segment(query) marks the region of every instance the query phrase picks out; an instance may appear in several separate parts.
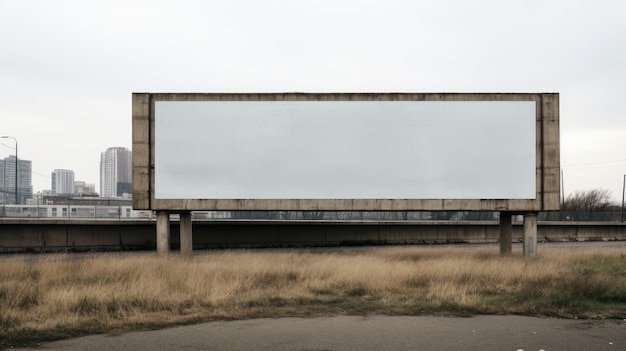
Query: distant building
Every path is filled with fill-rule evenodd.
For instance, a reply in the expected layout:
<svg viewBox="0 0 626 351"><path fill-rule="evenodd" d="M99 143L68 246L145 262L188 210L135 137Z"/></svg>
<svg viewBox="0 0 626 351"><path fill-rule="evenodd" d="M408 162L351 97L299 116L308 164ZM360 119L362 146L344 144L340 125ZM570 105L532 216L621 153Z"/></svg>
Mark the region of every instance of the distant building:
<svg viewBox="0 0 626 351"><path fill-rule="evenodd" d="M112 147L101 153L100 174L100 197L122 197L126 194L132 194L132 153L129 149L121 147Z"/></svg>
<svg viewBox="0 0 626 351"><path fill-rule="evenodd" d="M58 195L65 195L70 196L75 194L75 188L74 171L65 169L56 169L52 172L51 179L51 185L52 193Z"/></svg>
<svg viewBox="0 0 626 351"><path fill-rule="evenodd" d="M29 160L25 160L19 159L17 163L17 175L18 179L17 202L15 198L16 191L15 190L16 182L15 178L16 174L15 170L16 164L16 156L9 156L4 158L0 164L0 203L5 204L25 204L27 199L31 199L33 194L32 179L32 162Z"/></svg>
<svg viewBox="0 0 626 351"><path fill-rule="evenodd" d="M85 181L76 181L74 182L75 194L78 196L96 196L97 194L95 190L95 184L86 183Z"/></svg>

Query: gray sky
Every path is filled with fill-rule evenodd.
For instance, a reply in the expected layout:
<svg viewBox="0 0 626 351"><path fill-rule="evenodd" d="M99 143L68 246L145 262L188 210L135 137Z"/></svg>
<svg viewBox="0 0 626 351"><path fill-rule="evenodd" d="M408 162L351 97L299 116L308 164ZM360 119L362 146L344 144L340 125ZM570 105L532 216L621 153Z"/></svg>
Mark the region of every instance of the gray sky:
<svg viewBox="0 0 626 351"><path fill-rule="evenodd" d="M578 1L566 0L523 1L350 1L236 1L55 1L1 0L0 11L0 135L11 135L19 140L19 157L32 160L34 191L50 189L50 172L56 168L73 169L77 179L96 184L99 190L99 153L112 146L131 147L131 92L139 92L501 92L559 92L561 100L561 148L565 193L599 187L611 190L616 201L621 201L623 176L626 172L626 45L626 2L619 0ZM0 158L15 152L0 144ZM13 141L4 139L0 142L13 148Z"/></svg>

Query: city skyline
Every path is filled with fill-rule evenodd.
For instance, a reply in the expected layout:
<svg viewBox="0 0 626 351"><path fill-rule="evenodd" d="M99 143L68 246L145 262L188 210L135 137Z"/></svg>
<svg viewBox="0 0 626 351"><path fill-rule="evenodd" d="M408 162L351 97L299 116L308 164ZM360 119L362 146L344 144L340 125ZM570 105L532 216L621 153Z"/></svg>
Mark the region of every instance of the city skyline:
<svg viewBox="0 0 626 351"><path fill-rule="evenodd" d="M621 18L626 8L626 1L602 0L593 3L559 0L515 2L453 0L448 2L396 0L384 2L346 0L303 3L278 0L267 3L243 0L175 3L163 1L108 2L96 5L73 0L20 2L11 0L0 2L0 29L4 53L0 57L0 95L0 135L14 136L19 144L19 159L32 160L34 192L49 188L53 169L74 169L76 178L99 185L100 152L111 146L131 147L131 93L137 92L546 92L560 93L561 159L565 197L577 190L608 189L616 202L621 202L626 162L626 99L626 49L622 44L626 38L626 22ZM13 139L1 139L0 159L15 154Z"/></svg>
<svg viewBox="0 0 626 351"><path fill-rule="evenodd" d="M15 194L19 195L20 203L26 203L26 200L32 198L38 194L50 194L64 196L69 196L96 195L102 197L96 190L95 183L90 183L83 180L76 180L74 174L74 170L56 168L52 170L49 178L51 181L48 187L35 191L33 190L32 177L32 160L25 160L20 157L18 163L18 172L15 171L15 163L16 155L10 155L0 160L0 190L2 197L0 200L0 204L14 204ZM111 147L101 153L101 162L103 161L104 155L113 152L116 157L119 151L123 154L122 159L126 163L119 172L124 174L121 179L125 181L122 185L124 193L128 194L132 184L132 151L126 148L120 147ZM17 194L15 190L15 176L18 175L18 181L19 185ZM111 185L115 192L120 184ZM102 163L101 166L101 176L108 176L102 172ZM113 170L117 173L117 167L115 164ZM120 197L123 195L116 195L108 197ZM112 176L117 181L117 174Z"/></svg>
<svg viewBox="0 0 626 351"><path fill-rule="evenodd" d="M78 179L75 175L75 171L71 169L55 168L50 171L48 175L37 173L32 170L32 166L28 166L29 170L29 175L22 180L20 175L17 176L20 183L25 182L29 182L33 194L49 191L56 194L72 194L72 192L66 192L71 182L76 187L77 182L82 188L97 189L96 184L100 183L101 179L87 181ZM7 187L14 191L15 187L15 179L14 166L15 154L12 154L0 159L0 167L6 167L6 175L4 168L0 168L0 188L3 188L6 181ZM47 178L48 182L47 186L40 181L39 188L35 189L32 180L32 175L37 175L41 177ZM32 165L33 161L24 159L18 154L19 163L25 162ZM124 147L115 146L106 149L125 149L132 153L132 150ZM64 180L58 182L55 178L55 174L61 174ZM62 184L62 190L58 190L56 184ZM68 181L70 172L72 181ZM102 157L102 152L97 156ZM100 161L97 167L100 168ZM2 146L3 142L0 142L0 146ZM102 176L99 171L98 176Z"/></svg>

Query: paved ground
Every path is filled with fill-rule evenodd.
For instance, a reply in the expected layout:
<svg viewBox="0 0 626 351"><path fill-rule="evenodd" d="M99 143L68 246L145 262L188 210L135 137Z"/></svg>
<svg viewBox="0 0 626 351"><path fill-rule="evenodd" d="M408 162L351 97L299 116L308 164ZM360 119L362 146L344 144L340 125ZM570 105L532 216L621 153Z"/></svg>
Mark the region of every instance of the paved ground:
<svg viewBox="0 0 626 351"><path fill-rule="evenodd" d="M576 350L626 350L626 320L600 321L572 320L515 316L480 316L465 318L451 317L371 316L365 317L347 316L335 317L262 319L224 322L214 322L155 331L133 332L115 336L91 336L44 344L32 350L203 350L302 350L452 350L477 351L494 350L533 351Z"/></svg>

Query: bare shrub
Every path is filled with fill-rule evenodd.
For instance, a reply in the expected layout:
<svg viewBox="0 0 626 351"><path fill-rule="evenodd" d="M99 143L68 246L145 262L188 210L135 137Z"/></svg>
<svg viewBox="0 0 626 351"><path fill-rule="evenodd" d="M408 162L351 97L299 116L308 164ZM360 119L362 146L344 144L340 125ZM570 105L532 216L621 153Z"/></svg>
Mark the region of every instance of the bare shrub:
<svg viewBox="0 0 626 351"><path fill-rule="evenodd" d="M587 191L577 191L572 194L570 194L564 202L562 208L563 211L596 212L606 211L612 206L611 197L611 192L606 189L594 189Z"/></svg>

